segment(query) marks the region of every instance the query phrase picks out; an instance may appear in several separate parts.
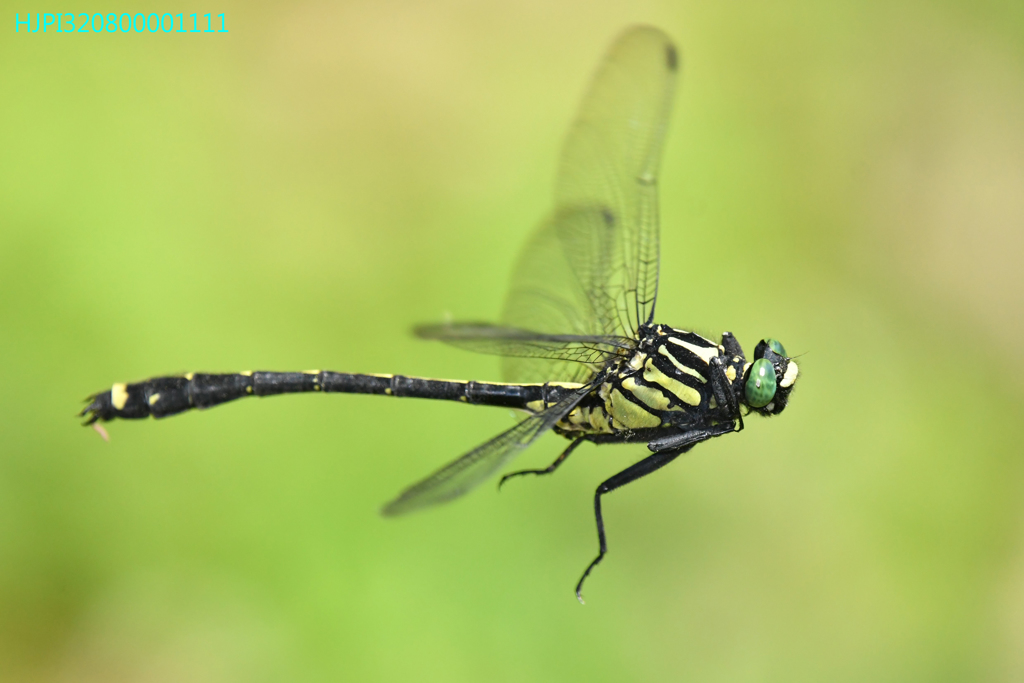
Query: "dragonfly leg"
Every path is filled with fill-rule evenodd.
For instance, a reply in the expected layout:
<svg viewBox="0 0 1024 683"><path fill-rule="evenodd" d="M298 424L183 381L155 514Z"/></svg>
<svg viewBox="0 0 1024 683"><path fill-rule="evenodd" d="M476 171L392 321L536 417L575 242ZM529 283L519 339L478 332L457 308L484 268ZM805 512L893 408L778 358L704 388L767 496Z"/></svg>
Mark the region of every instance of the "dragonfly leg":
<svg viewBox="0 0 1024 683"><path fill-rule="evenodd" d="M738 431L735 423L731 421L705 428L694 429L657 438L647 443L648 449L656 453L667 452L679 453L683 449L688 450L697 444L715 437Z"/></svg>
<svg viewBox="0 0 1024 683"><path fill-rule="evenodd" d="M577 599L583 604L582 589L584 582L595 566L601 562L607 552L607 545L601 506L601 496L643 477L665 466L692 446L669 452L657 452L611 477L598 486L595 493L594 502L595 516L599 542L599 554L588 566L581 577L575 589Z"/></svg>
<svg viewBox="0 0 1024 683"><path fill-rule="evenodd" d="M544 475L553 473L567 458L576 447L586 439L583 436L573 441L558 457L553 463L546 468L542 469L531 469L518 471L507 474L501 477L498 484L498 489L500 490L505 481L514 477L527 474Z"/></svg>
<svg viewBox="0 0 1024 683"><path fill-rule="evenodd" d="M741 358L745 358L743 350L741 346L732 333L727 331L722 333L722 344L728 356L737 356Z"/></svg>
<svg viewBox="0 0 1024 683"><path fill-rule="evenodd" d="M729 415L739 416L739 406L730 383L725 373L725 362L720 358L713 358L711 362L711 381L712 391L716 401L720 407L726 409Z"/></svg>

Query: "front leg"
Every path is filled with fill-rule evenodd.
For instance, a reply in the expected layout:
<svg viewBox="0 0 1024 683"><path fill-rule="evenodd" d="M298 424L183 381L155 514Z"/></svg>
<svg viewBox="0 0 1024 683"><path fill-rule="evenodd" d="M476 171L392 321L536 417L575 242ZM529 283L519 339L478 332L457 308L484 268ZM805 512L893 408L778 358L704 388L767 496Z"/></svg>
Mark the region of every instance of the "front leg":
<svg viewBox="0 0 1024 683"><path fill-rule="evenodd" d="M720 408L725 408L732 415L739 415L739 406L732 385L726 374L727 362L721 357L716 357L711 359L710 365L711 369L711 390L716 402Z"/></svg>
<svg viewBox="0 0 1024 683"><path fill-rule="evenodd" d="M708 427L698 428L679 433L671 434L654 439L647 444L650 451L657 453L676 451L691 448L698 443L729 433L742 430L742 422L738 425L732 421L727 421Z"/></svg>
<svg viewBox="0 0 1024 683"><path fill-rule="evenodd" d="M741 346L735 336L730 332L727 331L722 333L722 346L730 359L736 356L744 360L745 356Z"/></svg>

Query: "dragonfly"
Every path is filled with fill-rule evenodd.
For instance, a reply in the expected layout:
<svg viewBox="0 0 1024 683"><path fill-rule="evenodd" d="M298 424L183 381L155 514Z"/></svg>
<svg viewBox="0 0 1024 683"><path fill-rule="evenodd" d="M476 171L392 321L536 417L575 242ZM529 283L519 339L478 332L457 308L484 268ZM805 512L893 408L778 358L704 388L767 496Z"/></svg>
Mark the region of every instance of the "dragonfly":
<svg viewBox="0 0 1024 683"><path fill-rule="evenodd" d="M776 416L785 409L800 369L777 339L759 340L749 361L735 336L725 331L717 342L694 332L655 322L659 269L658 172L679 66L678 50L664 32L651 26L632 26L614 41L591 81L563 146L557 175L554 209L532 234L515 265L499 322L451 322L418 326L413 332L419 337L502 357L503 382L448 380L385 374L355 374L318 370L298 372L249 371L226 374L190 373L119 384L89 397L82 413L88 426L115 419L158 418L247 397L308 392L369 394L447 400L517 409L524 416L515 425L410 486L382 508L383 516L398 516L458 498L499 472L542 435L552 430L570 442L547 468L517 470L501 477L499 487L515 476L553 474L581 444L645 443L647 456L601 482L593 498L599 550L576 584L575 595L583 603L583 583L608 552L601 497L662 468L698 444L743 429L745 415Z"/></svg>

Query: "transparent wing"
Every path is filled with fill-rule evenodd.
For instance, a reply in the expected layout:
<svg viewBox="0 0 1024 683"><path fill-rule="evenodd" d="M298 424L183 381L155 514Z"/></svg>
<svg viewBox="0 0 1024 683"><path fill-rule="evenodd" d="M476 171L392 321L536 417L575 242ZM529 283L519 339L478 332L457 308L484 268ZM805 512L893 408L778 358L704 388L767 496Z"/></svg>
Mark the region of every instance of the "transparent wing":
<svg viewBox="0 0 1024 683"><path fill-rule="evenodd" d="M384 506L381 513L387 516L396 516L453 499L467 493L499 470L543 433L550 429L575 406L591 387L587 386L559 402L525 419L513 427L450 463L421 481L408 488L395 499Z"/></svg>
<svg viewBox="0 0 1024 683"><path fill-rule="evenodd" d="M634 345L631 339L591 335L560 335L540 333L479 322L475 323L454 323L417 326L413 333L420 338L438 340L467 350L500 356L561 361L599 367L619 349L632 349Z"/></svg>
<svg viewBox="0 0 1024 683"><path fill-rule="evenodd" d="M657 29L642 26L628 29L615 41L592 80L563 148L556 188L556 210L535 232L517 262L501 319L504 326L544 333L633 338L639 325L652 319L658 284L658 252L657 175L678 65L677 53L669 38ZM517 357L506 359L503 369L508 381L581 380L594 369L590 366L561 359Z"/></svg>

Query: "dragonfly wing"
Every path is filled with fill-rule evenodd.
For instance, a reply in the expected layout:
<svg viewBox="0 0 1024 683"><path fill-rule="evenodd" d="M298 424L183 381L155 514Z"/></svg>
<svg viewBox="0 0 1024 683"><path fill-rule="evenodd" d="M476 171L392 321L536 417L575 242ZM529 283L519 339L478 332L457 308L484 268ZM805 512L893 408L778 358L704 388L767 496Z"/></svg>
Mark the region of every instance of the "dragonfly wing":
<svg viewBox="0 0 1024 683"><path fill-rule="evenodd" d="M592 80L569 133L562 152L557 182L555 211L535 232L517 262L501 319L503 325L549 333L633 337L639 325L650 321L653 314L658 282L659 229L657 209L657 176L678 66L677 53L669 37L655 28L640 26L626 30L611 47ZM509 381L535 381L543 379L580 380L581 368L546 359L508 358L503 371Z"/></svg>
<svg viewBox="0 0 1024 683"><path fill-rule="evenodd" d="M409 488L381 509L384 516L396 516L451 500L468 492L490 477L572 410L591 387L584 387L561 401L523 420L513 427L467 453Z"/></svg>
<svg viewBox="0 0 1024 683"><path fill-rule="evenodd" d="M450 323L433 325L422 325L415 328L414 334L420 338L437 340L471 351L509 357L539 359L584 365L586 375L592 372L591 368L600 367L620 349L632 349L635 344L630 339L592 335L564 335L546 334L483 323Z"/></svg>
<svg viewBox="0 0 1024 683"><path fill-rule="evenodd" d="M515 266L500 321L508 327L530 329L543 333L588 336L612 336L621 333L618 325L610 322L618 319L616 300L607 287L606 276L611 267L610 260L614 236L612 232L595 225L604 219L600 208L581 207L564 210L555 214L539 228L526 244ZM503 361L503 375L507 381L517 382L564 381L583 381L593 372L588 366L563 361L525 357L510 357Z"/></svg>

